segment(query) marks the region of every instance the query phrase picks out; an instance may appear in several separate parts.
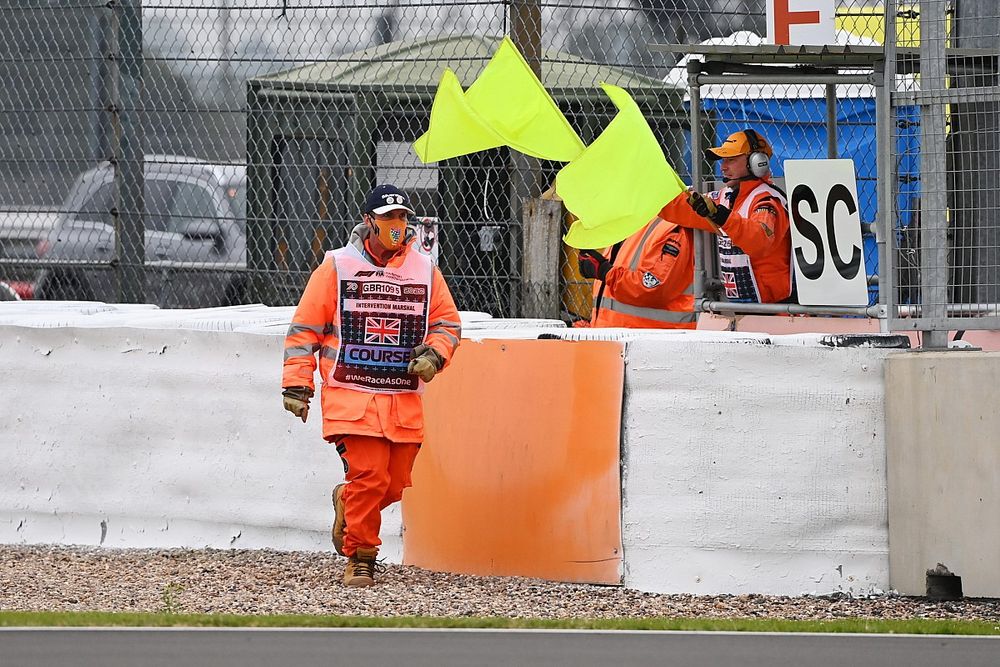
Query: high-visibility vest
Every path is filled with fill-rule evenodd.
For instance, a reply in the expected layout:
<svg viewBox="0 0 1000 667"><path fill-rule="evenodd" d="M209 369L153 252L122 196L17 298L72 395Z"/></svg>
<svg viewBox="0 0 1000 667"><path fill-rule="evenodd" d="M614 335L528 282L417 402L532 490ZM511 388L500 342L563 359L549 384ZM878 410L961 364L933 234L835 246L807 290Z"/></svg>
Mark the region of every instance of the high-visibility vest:
<svg viewBox="0 0 1000 667"><path fill-rule="evenodd" d="M338 283L338 303L336 308L335 323L340 333L340 343L334 364L326 380L326 384L375 393L422 392L424 383L417 376L406 373L410 351L422 343L427 334L433 267L431 259L421 252L408 252L402 266L391 268L378 266L370 262L352 243L332 252Z"/></svg>
<svg viewBox="0 0 1000 667"><path fill-rule="evenodd" d="M731 301L759 303L761 299L756 275L750 257L721 229L717 239L721 277L726 298ZM767 183L761 182L744 198L736 211L742 217L749 217L752 204L758 196L765 193L776 199L787 209L787 200L781 192ZM729 205L727 198L733 191L731 187L727 187L710 195L716 204Z"/></svg>
<svg viewBox="0 0 1000 667"><path fill-rule="evenodd" d="M636 303L627 303L617 298L613 290L606 288L602 293L600 281L595 281L591 324L595 326L602 326L674 328L694 328L697 318L694 312L693 286L690 281L693 277L693 266L686 268L690 279L684 291L670 295L669 299L663 298L662 293L650 291L650 295L655 297ZM661 246L662 234L677 226L655 217L646 227L641 236L637 233L623 241L620 250L613 261L614 265L624 267L631 273L636 273L645 258L652 254L665 252ZM642 276L643 286L651 290L655 289L659 282L655 275L648 273ZM682 241L690 243L686 236Z"/></svg>

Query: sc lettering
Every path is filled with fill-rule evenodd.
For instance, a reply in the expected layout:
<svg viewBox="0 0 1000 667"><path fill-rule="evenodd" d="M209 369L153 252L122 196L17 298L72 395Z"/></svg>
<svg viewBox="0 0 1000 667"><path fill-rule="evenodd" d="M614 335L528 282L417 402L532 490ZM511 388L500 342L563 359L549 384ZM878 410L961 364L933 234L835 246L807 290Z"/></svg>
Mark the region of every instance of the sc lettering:
<svg viewBox="0 0 1000 667"><path fill-rule="evenodd" d="M826 251L820 227L800 212L800 205L806 202L812 215L820 212L815 192L808 185L800 184L792 190L790 205L793 223L800 234L814 245L817 258L812 262L806 261L802 247L797 247L794 252L796 261L803 275L810 280L816 280L822 275L826 260ZM856 277L861 267L862 251L857 245L853 245L851 259L846 262L842 259L837 243L835 228L836 206L841 203L847 208L848 216L857 213L857 204L851 192L845 185L838 183L832 186L826 199L825 222L830 255L836 269L845 280L850 280Z"/></svg>

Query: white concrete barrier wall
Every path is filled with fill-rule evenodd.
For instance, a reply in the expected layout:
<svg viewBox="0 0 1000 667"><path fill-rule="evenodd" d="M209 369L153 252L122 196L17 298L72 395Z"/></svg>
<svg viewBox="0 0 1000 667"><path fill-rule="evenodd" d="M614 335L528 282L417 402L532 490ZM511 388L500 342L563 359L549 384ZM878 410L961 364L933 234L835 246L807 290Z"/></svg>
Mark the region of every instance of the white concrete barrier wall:
<svg viewBox="0 0 1000 667"><path fill-rule="evenodd" d="M329 550L332 513L330 498L332 485L343 479L343 467L333 447L322 441L318 413L305 425L281 409L280 397L282 337L183 330L108 328L29 328L0 326L0 366L5 370L0 401L0 443L4 464L0 489L0 542L102 545L110 547L269 548L292 550ZM400 513L397 505L384 513L383 555L397 563L401 557Z"/></svg>
<svg viewBox="0 0 1000 667"><path fill-rule="evenodd" d="M81 544L116 547L259 548L329 550L330 488L344 476L338 456L321 438L318 418L304 426L280 408L281 317L291 313L249 309L141 315L143 329L121 327L132 320L121 312L89 311L62 318L55 329L0 325L0 364L5 369L0 407L0 447L5 463L0 490L0 542ZM488 322L465 313L470 337L531 337L550 332L570 338L615 336L628 341L623 439L623 536L626 586L655 592L800 594L888 589L888 560L882 399L884 349L822 347L819 336L777 336L707 332L580 331L534 322L532 332L509 321ZM401 561L401 518L397 504L383 513L383 553L391 563ZM42 313L31 311L32 326L48 326ZM103 317L111 328L96 328Z"/></svg>
<svg viewBox="0 0 1000 667"><path fill-rule="evenodd" d="M778 345L785 337L758 336L759 342L725 342L698 332L705 338L632 340L627 346L625 416L623 430L624 477L623 536L627 586L647 591L702 594L739 593L795 594L846 591L857 593L888 589L888 540L883 401L883 365L887 350L864 348L833 348L817 344L819 337L800 339L797 345Z"/></svg>

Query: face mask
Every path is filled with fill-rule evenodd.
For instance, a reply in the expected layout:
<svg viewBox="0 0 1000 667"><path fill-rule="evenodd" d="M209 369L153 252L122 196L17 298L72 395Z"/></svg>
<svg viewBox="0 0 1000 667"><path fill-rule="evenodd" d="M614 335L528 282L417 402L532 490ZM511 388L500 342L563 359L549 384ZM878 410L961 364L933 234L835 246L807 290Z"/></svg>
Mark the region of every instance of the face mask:
<svg viewBox="0 0 1000 667"><path fill-rule="evenodd" d="M396 218L385 220L379 220L372 214L369 223L373 233L384 247L391 250L399 249L402 245L405 238L406 226L406 221Z"/></svg>

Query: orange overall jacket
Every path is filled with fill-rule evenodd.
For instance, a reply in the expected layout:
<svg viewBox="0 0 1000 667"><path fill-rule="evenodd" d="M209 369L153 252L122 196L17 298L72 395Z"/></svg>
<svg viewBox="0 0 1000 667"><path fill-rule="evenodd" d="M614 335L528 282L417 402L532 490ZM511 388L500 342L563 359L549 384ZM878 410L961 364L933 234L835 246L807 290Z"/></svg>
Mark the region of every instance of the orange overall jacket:
<svg viewBox="0 0 1000 667"><path fill-rule="evenodd" d="M696 324L692 291L693 271L693 234L691 230L655 217L651 222L623 242L605 279L605 287L598 304L601 282L594 282L594 307L590 327L673 328L694 329ZM605 256L609 256L610 250L605 250Z"/></svg>
<svg viewBox="0 0 1000 667"><path fill-rule="evenodd" d="M299 386L313 388L318 353L321 379L327 378L334 364L340 343L336 315L339 309L336 268L334 260L329 254L311 276L294 314L285 342L282 387ZM393 442L419 443L423 440L424 422L421 395L414 392L383 394L324 384L321 396L323 434L326 439L351 434L384 437ZM462 337L458 311L445 281L438 268L434 266L432 279L428 318L428 332L423 342L433 348L448 365ZM367 257L364 241L368 234L368 227L359 224L352 233L350 242ZM389 268L402 265L406 253L415 252L411 229L403 249L388 261Z"/></svg>
<svg viewBox="0 0 1000 667"><path fill-rule="evenodd" d="M791 240L788 214L783 205L773 196L766 193L755 196L753 201L746 202L747 196L763 183L770 184L769 180L752 179L739 183L733 202L721 201L721 193L715 191L710 195L716 203L729 207L731 212L722 229L732 242L750 258L761 303L776 303L787 299L792 293ZM659 216L683 226L718 233L716 228L711 222L697 214L687 202L687 193L682 193L663 207ZM747 212L741 215L741 209Z"/></svg>

